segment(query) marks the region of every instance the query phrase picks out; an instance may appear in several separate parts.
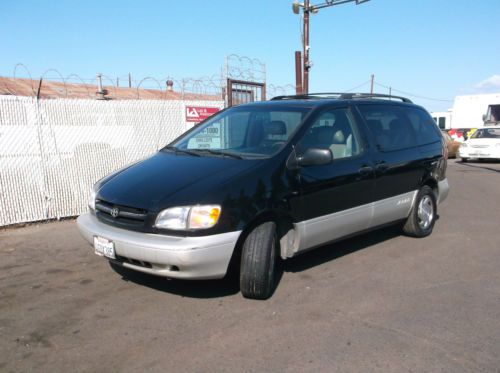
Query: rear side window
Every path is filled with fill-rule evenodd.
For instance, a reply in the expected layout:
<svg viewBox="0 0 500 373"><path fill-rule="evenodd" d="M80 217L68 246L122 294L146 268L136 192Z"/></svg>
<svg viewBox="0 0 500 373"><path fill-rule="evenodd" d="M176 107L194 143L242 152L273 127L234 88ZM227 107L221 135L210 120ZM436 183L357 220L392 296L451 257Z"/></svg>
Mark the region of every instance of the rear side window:
<svg viewBox="0 0 500 373"><path fill-rule="evenodd" d="M408 107L385 105L360 105L359 109L373 134L378 147L382 151L392 151L399 150L441 141L441 135L436 123L430 115L424 110L414 107Z"/></svg>
<svg viewBox="0 0 500 373"><path fill-rule="evenodd" d="M424 145L436 142L441 141L440 131L435 122L429 114L425 111L419 108L415 108L406 108L404 109L407 114L410 121L412 125L416 135L418 145Z"/></svg>
<svg viewBox="0 0 500 373"><path fill-rule="evenodd" d="M416 136L414 128L408 116L405 112L405 108L399 106L383 105L359 105L359 109L373 135L378 148L382 151L393 151L400 150L417 146Z"/></svg>

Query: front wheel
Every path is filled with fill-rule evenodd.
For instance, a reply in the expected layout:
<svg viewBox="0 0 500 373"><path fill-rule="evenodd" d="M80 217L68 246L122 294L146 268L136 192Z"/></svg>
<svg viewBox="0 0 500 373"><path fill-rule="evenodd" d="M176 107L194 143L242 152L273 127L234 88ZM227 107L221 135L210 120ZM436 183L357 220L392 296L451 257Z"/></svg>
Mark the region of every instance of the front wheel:
<svg viewBox="0 0 500 373"><path fill-rule="evenodd" d="M405 234L415 237L424 237L431 234L437 217L437 206L435 192L428 186L423 186L418 193L415 202L403 227L403 230Z"/></svg>
<svg viewBox="0 0 500 373"><path fill-rule="evenodd" d="M467 163L468 162L468 158L462 157L461 160L462 163Z"/></svg>
<svg viewBox="0 0 500 373"><path fill-rule="evenodd" d="M243 245L241 260L240 281L240 289L243 296L247 298L258 299L266 299L270 297L275 289L277 274L278 247L279 247L276 229L276 224L273 222L266 222L256 227L246 238Z"/></svg>

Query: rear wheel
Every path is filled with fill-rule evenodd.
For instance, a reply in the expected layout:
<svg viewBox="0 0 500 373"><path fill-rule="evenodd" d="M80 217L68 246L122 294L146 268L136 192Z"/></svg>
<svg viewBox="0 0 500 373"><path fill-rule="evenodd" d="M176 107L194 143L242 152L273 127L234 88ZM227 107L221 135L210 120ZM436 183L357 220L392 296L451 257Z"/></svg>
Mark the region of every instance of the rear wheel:
<svg viewBox="0 0 500 373"><path fill-rule="evenodd" d="M423 186L418 193L415 202L405 223L403 229L405 234L415 237L424 237L431 234L437 217L437 210L436 197L434 191L428 186Z"/></svg>
<svg viewBox="0 0 500 373"><path fill-rule="evenodd" d="M468 158L466 158L462 157L461 160L461 162L465 163L468 162Z"/></svg>
<svg viewBox="0 0 500 373"><path fill-rule="evenodd" d="M253 229L244 241L241 258L240 281L240 289L244 297L255 299L268 299L272 294L276 286L278 251L278 241L276 229L276 224L273 222L266 222Z"/></svg>

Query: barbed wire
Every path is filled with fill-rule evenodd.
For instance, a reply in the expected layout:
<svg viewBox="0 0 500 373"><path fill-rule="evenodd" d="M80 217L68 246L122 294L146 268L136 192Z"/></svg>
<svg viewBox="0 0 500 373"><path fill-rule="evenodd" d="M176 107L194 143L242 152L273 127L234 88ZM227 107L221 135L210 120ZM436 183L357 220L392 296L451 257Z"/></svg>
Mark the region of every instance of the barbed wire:
<svg viewBox="0 0 500 373"><path fill-rule="evenodd" d="M223 99L227 93L227 79L232 79L263 83L266 83L266 65L258 59L230 53L225 60L225 66L220 74L215 74L198 78L189 77L178 79L170 76L160 79L149 76L139 79L133 79L131 74L121 75L115 78L100 73L102 87L108 91L104 98L113 99L141 98L141 90L151 90L150 94L143 97L164 99L170 98L193 99ZM84 78L74 72L65 77L58 69L50 68L44 71L37 82L26 65L18 62L13 69L13 75L11 79L4 77L0 82L0 94L17 95L29 95L37 98L37 92L42 98L64 97L82 97L97 98L99 87L98 77ZM395 88L393 86L375 81L374 85L388 90L424 100L442 102L453 102L453 99L436 98L413 93ZM280 95L295 94L295 85L289 84L282 85L266 84L266 97L270 98ZM343 92L352 92L370 83L370 79L345 91ZM28 92L26 92L26 85L15 84L15 79L28 79ZM124 94L126 89L135 89L135 94ZM127 83L124 87L119 84L124 78ZM19 76L20 69L24 71L24 77ZM75 81L79 83L71 83Z"/></svg>
<svg viewBox="0 0 500 373"><path fill-rule="evenodd" d="M140 88L143 82L147 81L148 80L152 81L156 83L158 87L158 90L163 93L162 86L159 80L156 79L152 77L144 77L139 83L136 88L137 94L137 98L140 99Z"/></svg>
<svg viewBox="0 0 500 373"><path fill-rule="evenodd" d="M101 79L102 88L106 90L105 98L110 99L142 98L141 96L152 98L166 99L169 91L171 98L208 99L221 99L223 89L225 85L225 81L221 75L216 74L199 78L185 78L177 79L171 76L160 79L150 76L138 79L132 79L131 75L121 75L117 79L105 74L98 74L93 78L85 78L75 73L66 76L55 68L50 68L44 71L40 77L41 81L34 80L31 72L26 65L19 63L14 66L13 78L3 77L0 82L0 94L16 95L37 97L37 93L44 98L56 98L81 97L98 98L99 88L99 79ZM127 82L126 86L122 86L118 83L125 78ZM131 89L135 90L135 94L125 94L125 91ZM19 79L23 79L25 83L21 84L15 82ZM21 76L19 72L21 68L25 72ZM144 91L150 91L149 95L145 95ZM28 86L28 90L26 90L26 82Z"/></svg>
<svg viewBox="0 0 500 373"><path fill-rule="evenodd" d="M47 70L41 75L38 91L39 92L41 93L41 91L43 84L43 80L46 75L51 72L54 72L59 75L60 78L63 84L64 88L65 97L69 96L68 95L66 81L62 74L56 69L51 68Z"/></svg>
<svg viewBox="0 0 500 373"><path fill-rule="evenodd" d="M88 88L88 86L82 78L77 74L72 73L66 77L66 82L68 82L73 76L77 78L82 84L82 88L83 86L86 90L89 97L90 98L92 97Z"/></svg>
<svg viewBox="0 0 500 373"><path fill-rule="evenodd" d="M270 84L266 86L266 96L269 100L270 99L276 96L291 95L295 94L296 90L296 86L291 84L280 86L272 84Z"/></svg>
<svg viewBox="0 0 500 373"><path fill-rule="evenodd" d="M232 79L265 83L266 81L266 65L258 59L245 56L241 56L236 54L231 54L226 56L225 71L225 79Z"/></svg>
<svg viewBox="0 0 500 373"><path fill-rule="evenodd" d="M111 84L112 85L107 85L103 84L103 88L106 87L111 87L113 88L114 96L113 98L116 98L116 86L114 84L114 80L108 76L103 74L99 74L101 75L101 78L103 78L110 82ZM97 82L97 77L96 79L96 84Z"/></svg>
<svg viewBox="0 0 500 373"><path fill-rule="evenodd" d="M25 65L21 63L17 63L14 68L13 71L13 77L16 78L16 74L18 66L19 67L23 67L26 71L27 72L31 82L31 87L34 94L35 94L35 91L32 84L33 80L31 74L29 70Z"/></svg>
<svg viewBox="0 0 500 373"><path fill-rule="evenodd" d="M26 65L19 63L15 65L12 78L6 77L0 77L0 94L4 94L37 97L37 92L41 98L89 98L94 99L103 97L107 99L159 99L224 100L227 93L227 79L233 79L260 82L265 82L265 64L259 60L233 54L227 57L226 61L233 64L227 76L224 71L220 74L209 75L196 78L188 77L179 79L171 76L160 78L149 76L138 79L129 74L119 76L115 78L105 74L98 74L92 78L87 78L74 73L65 76L60 70L53 68L46 69L38 80L33 80L33 75ZM266 97L271 98L275 96L295 93L295 86L291 84L280 85L272 84L266 84ZM99 94L99 79L101 79L102 88L108 92ZM22 84L16 83L17 78L28 80ZM125 80L126 84L119 84ZM20 74L21 69L24 73Z"/></svg>

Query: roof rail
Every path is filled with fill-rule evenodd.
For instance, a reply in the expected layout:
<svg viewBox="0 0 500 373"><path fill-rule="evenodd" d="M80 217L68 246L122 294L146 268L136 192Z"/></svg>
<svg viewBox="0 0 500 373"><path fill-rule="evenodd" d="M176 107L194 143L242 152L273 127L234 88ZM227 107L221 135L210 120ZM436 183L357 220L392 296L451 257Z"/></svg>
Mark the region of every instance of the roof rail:
<svg viewBox="0 0 500 373"><path fill-rule="evenodd" d="M273 97L271 100L276 100L299 99L319 99L323 98L326 99L330 98L341 99L351 99L374 98L397 99L403 102L408 103L413 103L411 100L405 97L385 94L365 93L339 93L334 92L330 93L314 93L294 95L286 95Z"/></svg>

